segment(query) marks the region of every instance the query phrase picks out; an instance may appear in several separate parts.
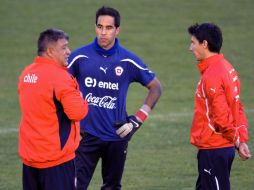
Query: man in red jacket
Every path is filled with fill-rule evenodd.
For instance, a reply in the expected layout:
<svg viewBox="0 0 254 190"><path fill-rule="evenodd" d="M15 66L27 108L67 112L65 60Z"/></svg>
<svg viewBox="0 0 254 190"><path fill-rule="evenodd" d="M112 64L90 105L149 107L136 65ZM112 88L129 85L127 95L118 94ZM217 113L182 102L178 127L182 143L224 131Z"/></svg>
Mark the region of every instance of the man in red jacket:
<svg viewBox="0 0 254 190"><path fill-rule="evenodd" d="M190 138L191 143L199 149L197 157L198 161L198 166L199 176L196 185L196 190L230 190L230 182L229 180L231 167L235 154L235 146L238 150L239 155L243 161L251 157L247 144L248 136L247 130L248 126L243 107L240 100L240 80L235 70L229 62L224 57L220 52L223 40L221 30L217 25L210 23L205 23L201 24L196 24L189 27L188 31L191 36L191 42L190 49L198 61L197 65L201 74L201 78L197 86L195 96L195 105Z"/></svg>
<svg viewBox="0 0 254 190"><path fill-rule="evenodd" d="M20 124L19 137L19 153L23 163L23 190L46 190L59 189L74 190L75 172L74 162L75 152L79 143L79 136L80 130L79 125L79 121L86 116L88 109L88 103L81 97L78 85L74 78L67 72L67 60L70 54L70 50L68 46L68 35L63 31L56 29L48 29L41 33L38 40L38 56L34 59L34 63L26 67L21 74L19 78L18 91L21 111L22 115Z"/></svg>

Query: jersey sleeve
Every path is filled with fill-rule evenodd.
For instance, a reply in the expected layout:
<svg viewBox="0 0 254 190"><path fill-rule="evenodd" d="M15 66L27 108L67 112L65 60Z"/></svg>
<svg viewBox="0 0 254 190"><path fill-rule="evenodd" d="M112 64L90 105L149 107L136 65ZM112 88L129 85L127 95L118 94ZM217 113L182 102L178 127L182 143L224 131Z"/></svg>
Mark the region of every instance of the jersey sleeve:
<svg viewBox="0 0 254 190"><path fill-rule="evenodd" d="M130 79L131 82L138 82L145 86L152 81L155 77L155 73L150 70L147 66L141 59L137 58L128 58L121 61L125 61L129 63L129 67Z"/></svg>
<svg viewBox="0 0 254 190"><path fill-rule="evenodd" d="M247 132L248 125L244 110L243 106L241 102L240 95L240 80L235 70L232 70L229 75L230 76L225 79L224 80L228 82L228 87L224 89L227 91L227 94L231 94L227 97L228 99L229 105L233 115L234 120L234 124L239 134L239 138L240 142L247 142L248 138L248 130Z"/></svg>
<svg viewBox="0 0 254 190"><path fill-rule="evenodd" d="M240 138L240 142L245 142L245 144L248 140L248 124L244 110L244 109L241 102L240 101L239 117L239 122L238 129Z"/></svg>
<svg viewBox="0 0 254 190"><path fill-rule="evenodd" d="M76 121L80 121L82 119L87 115L88 109L88 105L86 101L82 98L80 93L78 84L74 78L68 73L66 73L65 77L62 77L62 80L58 82L55 88L56 96L57 98L61 103L65 112L69 119Z"/></svg>
<svg viewBox="0 0 254 190"><path fill-rule="evenodd" d="M67 68L69 73L76 78L78 78L80 76L79 71L80 64L82 64L85 60L86 58L87 60L88 56L82 54L78 54L75 52L72 54L71 54L68 60L68 64Z"/></svg>
<svg viewBox="0 0 254 190"><path fill-rule="evenodd" d="M68 64L67 68L69 73L73 76L76 77L74 76L78 76L77 70L78 62L77 64L78 60L75 55L76 54L71 54L69 58L68 59Z"/></svg>

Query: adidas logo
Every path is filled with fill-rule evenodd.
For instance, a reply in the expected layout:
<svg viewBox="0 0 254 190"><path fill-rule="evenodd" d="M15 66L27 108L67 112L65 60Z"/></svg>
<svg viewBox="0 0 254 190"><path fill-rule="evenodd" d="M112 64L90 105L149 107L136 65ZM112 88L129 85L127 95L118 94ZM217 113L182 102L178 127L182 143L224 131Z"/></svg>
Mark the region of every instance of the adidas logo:
<svg viewBox="0 0 254 190"><path fill-rule="evenodd" d="M37 83L37 81L38 77L34 74L31 74L30 76L29 72L24 78L24 82L27 83Z"/></svg>

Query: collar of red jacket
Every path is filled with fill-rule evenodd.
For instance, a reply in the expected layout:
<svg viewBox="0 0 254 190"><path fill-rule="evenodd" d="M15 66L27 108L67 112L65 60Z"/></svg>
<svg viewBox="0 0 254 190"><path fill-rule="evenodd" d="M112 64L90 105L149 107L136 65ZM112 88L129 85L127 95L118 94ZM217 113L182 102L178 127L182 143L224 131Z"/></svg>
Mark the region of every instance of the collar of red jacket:
<svg viewBox="0 0 254 190"><path fill-rule="evenodd" d="M201 72L202 75L206 69L213 63L218 62L216 61L220 60L224 58L224 55L222 54L217 54L215 55L214 55L203 60L197 64L198 67L200 72Z"/></svg>
<svg viewBox="0 0 254 190"><path fill-rule="evenodd" d="M65 70L67 70L67 68L59 65L57 62L52 59L51 59L47 57L37 56L36 58L35 56L34 63L41 63L52 64Z"/></svg>

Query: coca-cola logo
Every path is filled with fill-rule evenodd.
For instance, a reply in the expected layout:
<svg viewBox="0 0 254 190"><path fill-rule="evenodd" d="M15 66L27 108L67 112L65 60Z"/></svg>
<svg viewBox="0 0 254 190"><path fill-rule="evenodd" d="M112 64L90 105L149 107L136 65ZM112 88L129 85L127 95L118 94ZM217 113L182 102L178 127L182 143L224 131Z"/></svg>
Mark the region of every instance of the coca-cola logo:
<svg viewBox="0 0 254 190"><path fill-rule="evenodd" d="M92 95L94 94L90 93L88 94L87 94L85 98L89 105L91 105L100 107L108 109L115 109L116 107L116 102L117 98L115 97L108 96L100 97L94 96Z"/></svg>

